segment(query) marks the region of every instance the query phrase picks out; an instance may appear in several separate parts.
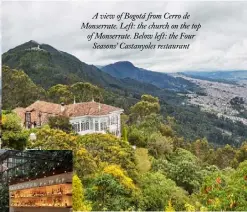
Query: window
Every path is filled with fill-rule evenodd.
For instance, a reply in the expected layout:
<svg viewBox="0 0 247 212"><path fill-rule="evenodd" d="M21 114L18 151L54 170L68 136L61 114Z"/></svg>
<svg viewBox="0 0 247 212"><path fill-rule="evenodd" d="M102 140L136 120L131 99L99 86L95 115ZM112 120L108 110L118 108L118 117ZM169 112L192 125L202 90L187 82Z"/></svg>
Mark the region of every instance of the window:
<svg viewBox="0 0 247 212"><path fill-rule="evenodd" d="M30 112L26 112L25 116L26 120L26 122L31 122L31 113Z"/></svg>
<svg viewBox="0 0 247 212"><path fill-rule="evenodd" d="M31 113L30 112L26 112L25 115L25 122L26 128L31 128Z"/></svg>
<svg viewBox="0 0 247 212"><path fill-rule="evenodd" d="M90 129L93 129L93 120L90 120Z"/></svg>
<svg viewBox="0 0 247 212"><path fill-rule="evenodd" d="M95 121L95 131L99 131L99 125L98 121Z"/></svg>
<svg viewBox="0 0 247 212"><path fill-rule="evenodd" d="M107 129L107 122L101 122L101 129L102 131L106 131Z"/></svg>
<svg viewBox="0 0 247 212"><path fill-rule="evenodd" d="M82 121L81 124L81 131L84 131L89 130L89 120L85 121Z"/></svg>
<svg viewBox="0 0 247 212"><path fill-rule="evenodd" d="M111 116L110 121L110 123L111 125L119 123L118 122L118 115L113 115L115 116Z"/></svg>
<svg viewBox="0 0 247 212"><path fill-rule="evenodd" d="M86 124L86 130L89 130L89 121L87 119Z"/></svg>
<svg viewBox="0 0 247 212"><path fill-rule="evenodd" d="M76 132L76 124L72 123L72 127L75 132Z"/></svg>
<svg viewBox="0 0 247 212"><path fill-rule="evenodd" d="M114 123L114 116L112 116L111 119L111 125L115 124Z"/></svg>
<svg viewBox="0 0 247 212"><path fill-rule="evenodd" d="M81 124L81 131L85 131L86 129L86 125L84 121L82 121Z"/></svg>
<svg viewBox="0 0 247 212"><path fill-rule="evenodd" d="M80 123L72 123L72 127L75 132L79 132L80 130Z"/></svg>

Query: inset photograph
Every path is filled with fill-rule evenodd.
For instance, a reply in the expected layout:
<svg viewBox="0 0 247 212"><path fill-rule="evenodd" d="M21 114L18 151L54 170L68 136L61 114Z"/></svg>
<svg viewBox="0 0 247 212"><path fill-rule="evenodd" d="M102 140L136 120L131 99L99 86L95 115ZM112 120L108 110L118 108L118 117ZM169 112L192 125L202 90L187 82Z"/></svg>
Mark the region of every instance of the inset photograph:
<svg viewBox="0 0 247 212"><path fill-rule="evenodd" d="M71 211L72 205L72 180L73 162L72 151L53 151L31 150L24 151L10 150L1 150L0 155L0 179L1 183L0 192L1 193L0 206L1 211L18 212L33 212L34 210L37 212L66 212Z"/></svg>

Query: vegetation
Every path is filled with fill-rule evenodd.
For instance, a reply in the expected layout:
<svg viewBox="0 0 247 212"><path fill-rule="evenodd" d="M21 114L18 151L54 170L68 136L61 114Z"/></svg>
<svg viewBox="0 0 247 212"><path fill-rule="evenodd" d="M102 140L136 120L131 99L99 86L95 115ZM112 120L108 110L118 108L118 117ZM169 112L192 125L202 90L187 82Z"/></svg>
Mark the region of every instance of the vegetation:
<svg viewBox="0 0 247 212"><path fill-rule="evenodd" d="M83 186L80 179L79 179L77 175L75 175L74 174L72 183L73 189L73 194L72 198L73 206L73 210L78 211L86 211L90 210L90 204L85 202L84 197L84 193Z"/></svg>
<svg viewBox="0 0 247 212"><path fill-rule="evenodd" d="M55 129L59 129L66 132L71 132L72 130L72 126L69 121L69 118L65 116L55 116L53 117L49 117L48 120L48 124L51 128Z"/></svg>
<svg viewBox="0 0 247 212"><path fill-rule="evenodd" d="M8 65L3 67L3 104L2 127L3 131L2 138L3 148L20 149L33 148L48 150L72 150L74 154L74 210L135 210L154 211L158 210L167 211L184 210L189 211L234 210L242 211L247 210L247 127L239 122L233 122L202 111L198 107L180 104L187 100L174 92L128 78L116 79L92 66L83 63L76 58L64 52L60 52L48 45L42 45L43 51L25 51L34 44L30 41L3 54L3 64ZM17 107L25 107L37 100L41 99L57 103L69 103L94 100L124 108L125 112L121 119L122 125L122 138L118 138L110 134L93 134L81 136L73 132L67 118L63 117L50 118L48 125L39 128L28 130L23 129L17 115L10 111ZM36 134L35 141L28 138L32 132ZM231 102L239 106L237 99Z"/></svg>
<svg viewBox="0 0 247 212"><path fill-rule="evenodd" d="M3 97L2 101L4 104L4 108L7 109L12 109L17 107L21 107L29 105L38 99L42 99L44 96L44 89L34 84L33 82L24 71L17 70L13 70L6 66L3 66L2 70L3 78Z"/></svg>
<svg viewBox="0 0 247 212"><path fill-rule="evenodd" d="M108 88L107 86L105 89L87 82L77 82L73 84L56 84L46 90L35 84L24 71L20 70L11 69L7 66L3 66L3 109L7 110L11 110L17 107L24 107L28 106L35 101L39 99L57 103L63 102L69 104L76 102L90 101L93 99L97 101L123 108L126 114L131 115L129 118L130 121L136 118L140 119L143 115L139 114L140 117L136 117L135 111L142 110L142 114L146 112L145 110L150 110L149 113L160 111L163 121L167 121L163 117L171 116L175 118L174 129L173 127L174 132L185 138L185 140L194 140L206 137L209 142L218 145L223 145L230 144L236 146L240 146L247 136L247 126L239 122L234 123L228 119L220 118L215 115L200 111L200 109L194 106L182 106L181 102L187 100L173 92L152 87L136 82L130 82L134 84L132 87L130 84L126 83L124 88L120 87ZM150 99L150 94L154 94L159 97L159 107L157 104L157 97L152 100ZM143 100L141 94L146 90L148 90L149 94L143 96ZM132 135L135 136L136 130L133 130Z"/></svg>
<svg viewBox="0 0 247 212"><path fill-rule="evenodd" d="M8 185L4 183L1 182L0 187L0 211L3 212L9 212L9 192Z"/></svg>
<svg viewBox="0 0 247 212"><path fill-rule="evenodd" d="M75 202L74 210L111 210L178 211L184 210L188 211L225 210L237 210L242 211L246 210L247 198L245 190L247 185L247 142L242 144L239 148L228 145L216 148L205 139L197 139L191 142L187 142L174 131L176 127L176 120L170 117L164 118L160 113L160 100L149 95L143 95L140 101L130 109L131 113L123 116L123 138L118 138L110 134L93 134L81 136L69 131L49 125L33 130L24 130L19 127L20 122L17 116L11 112L3 114L3 127L17 135L21 133L29 134L35 131L37 139L31 142L27 136L24 142L14 139L3 142L5 147L14 148L20 144L27 148L40 148L49 150L69 149L74 151L74 169L75 175L73 179L74 183L73 197Z"/></svg>
<svg viewBox="0 0 247 212"><path fill-rule="evenodd" d="M9 112L4 112L2 115L2 148L6 147L15 149L20 150L24 150L27 145L28 133L28 132L22 129L20 118L14 113Z"/></svg>

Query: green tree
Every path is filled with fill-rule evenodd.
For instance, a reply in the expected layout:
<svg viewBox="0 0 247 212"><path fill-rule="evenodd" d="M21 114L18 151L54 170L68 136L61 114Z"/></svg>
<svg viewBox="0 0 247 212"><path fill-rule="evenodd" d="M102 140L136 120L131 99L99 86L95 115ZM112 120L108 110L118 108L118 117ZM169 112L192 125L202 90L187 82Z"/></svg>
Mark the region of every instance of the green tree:
<svg viewBox="0 0 247 212"><path fill-rule="evenodd" d="M97 165L95 160L93 157L85 148L82 147L77 150L74 150L74 171L80 178L84 179L92 177L97 171L98 169L98 165Z"/></svg>
<svg viewBox="0 0 247 212"><path fill-rule="evenodd" d="M48 89L47 94L48 99L53 102L57 103L61 104L59 103L71 104L73 101L73 97L74 99L72 92L70 90L69 86L60 84L56 84L58 85L52 86L52 87Z"/></svg>
<svg viewBox="0 0 247 212"><path fill-rule="evenodd" d="M92 183L87 192L87 198L93 202L92 207L93 211L116 211L127 210L132 207L131 202L131 191L130 191L123 186L114 176L110 174L102 173L103 174L99 174L96 178L94 178Z"/></svg>
<svg viewBox="0 0 247 212"><path fill-rule="evenodd" d="M25 107L29 105L38 99L44 99L45 95L45 93L44 89L34 84L34 83L24 71L20 70L11 69L7 66L3 66L2 69L3 80L2 91L2 97L3 109L9 109L7 110L13 109L17 107Z"/></svg>
<svg viewBox="0 0 247 212"><path fill-rule="evenodd" d="M71 132L72 130L72 126L69 121L69 118L65 116L55 116L53 117L49 117L48 121L48 125L52 128L54 129L58 129L66 132Z"/></svg>
<svg viewBox="0 0 247 212"><path fill-rule="evenodd" d="M8 113L3 113L2 118L2 128L3 130L14 131L21 131L22 129L21 123L21 119L18 117L16 113L12 112Z"/></svg>
<svg viewBox="0 0 247 212"><path fill-rule="evenodd" d="M175 210L172 205L171 200L169 200L168 204L165 208L165 211L168 212L175 212Z"/></svg>
<svg viewBox="0 0 247 212"><path fill-rule="evenodd" d="M143 119L144 117L149 115L153 113L158 113L160 110L160 106L158 98L154 97L150 95L142 95L141 100L133 106L132 106L130 110L131 110L131 119L133 120L137 118Z"/></svg>
<svg viewBox="0 0 247 212"><path fill-rule="evenodd" d="M218 148L215 153L215 160L214 165L215 163L218 167L224 169L222 168L231 167L233 165L233 161L235 157L236 153L235 149L231 146L229 145L227 145L221 148Z"/></svg>
<svg viewBox="0 0 247 212"><path fill-rule="evenodd" d="M153 97L152 95L145 94L141 96L141 100L144 101L146 101L152 103L159 103L159 99L157 97Z"/></svg>
<svg viewBox="0 0 247 212"><path fill-rule="evenodd" d="M78 136L78 145L86 149L94 159L94 160L98 167L100 167L102 163L115 164L120 165L123 169L128 171L128 174L133 178L136 174L135 157L133 148L130 146L128 142L121 140L115 136L108 134L88 134L84 136Z"/></svg>
<svg viewBox="0 0 247 212"><path fill-rule="evenodd" d="M71 133L67 133L63 131L55 129L52 129L47 126L44 127L36 131L36 134L37 138L34 142L29 145L29 148L40 148L44 150L75 150L77 147L77 141L78 137L75 135Z"/></svg>
<svg viewBox="0 0 247 212"><path fill-rule="evenodd" d="M17 114L13 113L9 113L7 114L3 114L2 119L2 148L9 148L13 149L22 150L27 146L28 139L28 135L27 131L23 130L21 125L21 121Z"/></svg>
<svg viewBox="0 0 247 212"><path fill-rule="evenodd" d="M235 172L232 172L232 176L231 174L229 185L227 189L226 188L226 192L228 195L227 197L231 196L230 197L230 204L228 208L226 209L230 210L241 211L245 211L246 209L247 191L246 193L247 187L247 160L243 161L245 162L240 163L238 167ZM231 192L228 191L231 190Z"/></svg>
<svg viewBox="0 0 247 212"><path fill-rule="evenodd" d="M96 86L89 83L78 82L78 83L73 84L70 88L70 90L73 94L75 98L76 102L80 102L91 101L93 98L95 101L102 102L103 102L103 98L101 90Z"/></svg>
<svg viewBox="0 0 247 212"><path fill-rule="evenodd" d="M157 170L161 171L166 174L167 177L175 181L177 185L182 187L191 194L196 191L198 191L201 185L204 175L202 171L202 169L199 165L198 160L195 155L194 155L190 152L184 149L179 148L171 154L168 156L167 160L163 159L160 159L154 162L154 169Z"/></svg>
<svg viewBox="0 0 247 212"><path fill-rule="evenodd" d="M73 190L72 200L73 204L73 210L78 211L90 211L91 209L89 204L85 202L84 195L84 191L83 186L80 179L79 179L77 175L74 175L73 178L73 184L72 182Z"/></svg>
<svg viewBox="0 0 247 212"><path fill-rule="evenodd" d="M124 141L128 141L128 132L127 127L124 127L123 130L123 132L122 136Z"/></svg>
<svg viewBox="0 0 247 212"><path fill-rule="evenodd" d="M184 190L176 186L176 183L170 179L168 179L162 174L158 172L153 173L149 172L150 173L146 173L140 178L139 183L138 183L142 191L143 200L144 206L143 205L143 210L148 211L159 211L164 210L164 208L169 204L170 200L173 206L176 210L184 210L184 205L187 200L188 202L188 199Z"/></svg>
<svg viewBox="0 0 247 212"><path fill-rule="evenodd" d="M150 162L151 158L150 155L148 153L148 149L142 148L137 148L135 151L136 162L136 166L138 170L140 173L144 173L148 172L151 168L151 160Z"/></svg>
<svg viewBox="0 0 247 212"><path fill-rule="evenodd" d="M142 130L138 130L136 127L132 127L130 130L129 134L128 135L128 142L129 140L130 144L135 145L139 147L146 147L147 143L147 137L145 136L143 131Z"/></svg>
<svg viewBox="0 0 247 212"><path fill-rule="evenodd" d="M171 137L168 137L162 136L158 133L155 133L151 135L148 142L148 148L151 154L156 157L167 155L171 154L173 151L173 141Z"/></svg>
<svg viewBox="0 0 247 212"><path fill-rule="evenodd" d="M237 149L235 157L238 162L242 162L247 159L247 140L245 143L244 141L239 149Z"/></svg>
<svg viewBox="0 0 247 212"><path fill-rule="evenodd" d="M133 200L134 199L133 195L137 189L133 181L127 174L120 166L115 164L111 164L106 166L101 173L97 175L93 181L90 189L89 190L88 195L89 199L94 202L93 206L93 210L99 210L97 211L106 210L129 210L134 207Z"/></svg>
<svg viewBox="0 0 247 212"><path fill-rule="evenodd" d="M199 197L204 205L208 208L209 211L232 210L230 206L232 200L231 195L231 190L228 195L226 192L226 189L229 183L229 176L225 175L223 172L219 171L206 176L202 185Z"/></svg>
<svg viewBox="0 0 247 212"><path fill-rule="evenodd" d="M209 156L210 150L212 148L208 143L208 142L205 138L201 140L199 139L198 139L194 142L191 143L191 148L190 148L192 153L194 154L203 161L207 161Z"/></svg>
<svg viewBox="0 0 247 212"><path fill-rule="evenodd" d="M2 183L1 181L0 188L0 211L3 212L9 212L9 192L8 185L6 183ZM2 177L1 175L0 177Z"/></svg>

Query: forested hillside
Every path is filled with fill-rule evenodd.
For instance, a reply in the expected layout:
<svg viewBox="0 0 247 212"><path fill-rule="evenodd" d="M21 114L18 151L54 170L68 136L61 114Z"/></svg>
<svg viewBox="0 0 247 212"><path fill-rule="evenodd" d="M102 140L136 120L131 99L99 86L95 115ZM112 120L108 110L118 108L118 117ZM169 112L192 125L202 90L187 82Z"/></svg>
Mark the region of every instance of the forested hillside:
<svg viewBox="0 0 247 212"><path fill-rule="evenodd" d="M71 85L77 82L89 82L100 87L113 90L116 89L123 90L123 91L127 89L131 91L137 92L143 92L148 91L152 92L160 89L150 84L142 83L135 80L122 79L118 79L102 71L95 66L86 64L78 59L72 55L58 50L49 45L45 44L39 44L34 41L29 41L12 49L8 51L2 55L2 63L8 66L13 69L20 69L24 71L31 79L34 83L46 89L57 84ZM36 47L39 46L39 49Z"/></svg>
<svg viewBox="0 0 247 212"><path fill-rule="evenodd" d="M104 72L94 66L86 64L75 57L65 52L60 51L47 44L39 44L34 41L29 41L10 50L2 55L3 71L3 109L11 110L17 107L25 107L32 103L38 99L59 103L63 102L68 103L72 103L75 96L76 102L85 101L91 101L93 98L104 103L120 107L124 109L126 114L130 114L130 107L141 99L141 95L148 94L159 97L161 108L161 112L164 118L170 116L176 118L176 127L174 130L188 141L206 137L210 143L217 145L232 144L230 145L240 146L247 136L247 126L239 122L234 122L225 118L220 118L215 115L201 111L199 107L186 104L187 98L183 95L179 95L187 90L192 90L200 92L200 89L192 83L186 80L176 78L166 74L153 72L141 69L128 62L121 62L110 65L101 69L114 70L109 74ZM175 92L171 90L180 90L180 92Z"/></svg>
<svg viewBox="0 0 247 212"><path fill-rule="evenodd" d="M163 90L149 84L136 83L133 79L122 79L125 81L129 81L129 84L136 84L132 87L127 87L123 90L118 88L110 89L106 89L87 82L79 82L72 84L57 84L46 89L42 88L40 85L36 85L23 70L10 69L10 68L4 65L2 69L3 75L3 109L7 110L11 110L17 107L25 107L38 100L44 100L59 103L63 102L67 104L73 102L75 97L76 102L91 101L93 98L97 101L123 108L126 114L130 114L130 107L140 100L145 89L148 94L158 96L160 100L161 113L164 118L168 116L174 117L176 120L176 126L174 129L179 135L184 137L189 142L196 139L206 137L211 144L220 145L230 144L236 146L240 146L247 136L247 126L238 121L234 123L227 119L219 118L215 115L201 111L198 107L187 105L183 105L182 102L186 101L185 97L179 95L169 90Z"/></svg>
<svg viewBox="0 0 247 212"><path fill-rule="evenodd" d="M152 84L160 88L164 88L178 91L199 90L199 88L193 83L189 81L179 77L174 77L165 73L155 72L140 68L139 68L135 66L130 62L126 61L121 61L113 64L111 64L101 67L100 69L105 72L116 78L120 79L129 78L134 79L138 81Z"/></svg>
<svg viewBox="0 0 247 212"><path fill-rule="evenodd" d="M221 211L246 211L247 197L246 191L247 185L246 179L247 167L247 143L243 143L238 149L229 145L217 148L208 143L206 139L198 139L187 143L175 130L177 121L171 117L164 118L161 114L161 106L158 98L150 95L142 95L141 99L131 107L129 114L121 116L122 126L122 138L118 138L110 134L94 134L81 136L72 132L69 120L62 117L51 118L47 126L29 130L21 128L20 121L15 113L8 111L3 111L3 133L2 140L4 148L24 149L29 148L40 148L49 150L68 149L74 152L73 205L75 211L132 210L155 211ZM37 138L33 140L29 140L30 133L35 133ZM102 98L95 87L91 87L92 92L98 93L98 98Z"/></svg>

